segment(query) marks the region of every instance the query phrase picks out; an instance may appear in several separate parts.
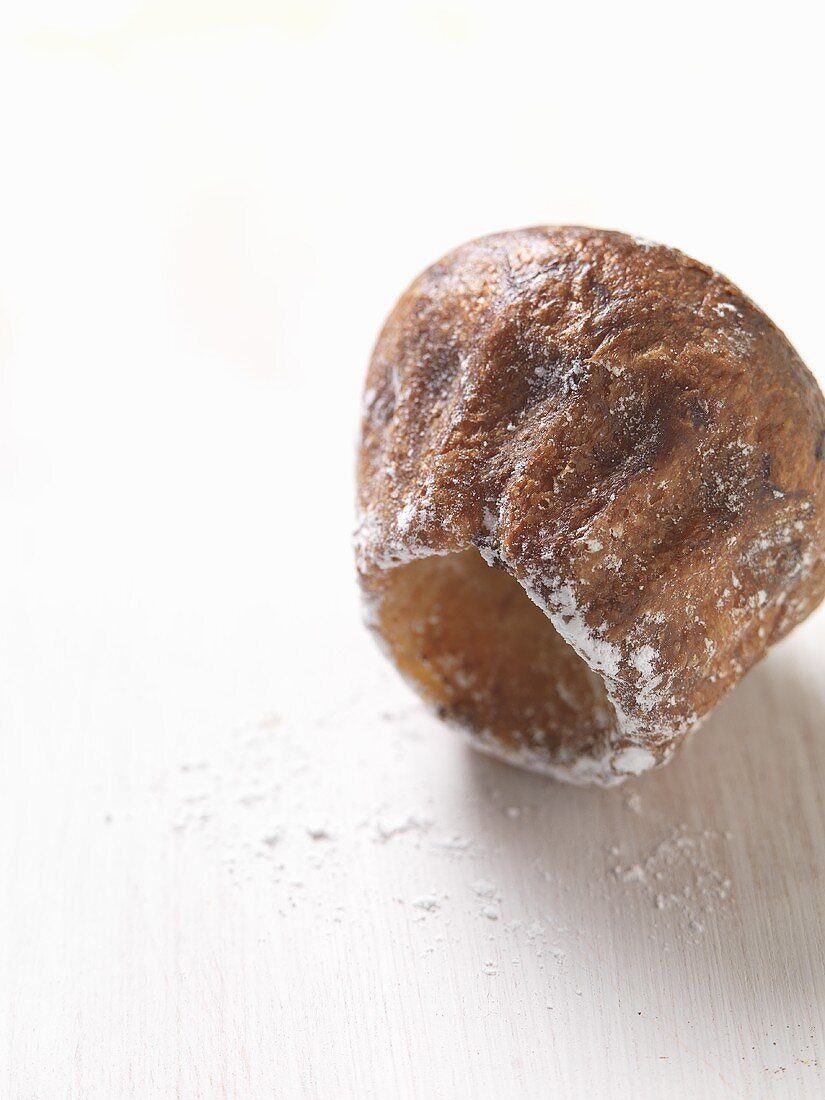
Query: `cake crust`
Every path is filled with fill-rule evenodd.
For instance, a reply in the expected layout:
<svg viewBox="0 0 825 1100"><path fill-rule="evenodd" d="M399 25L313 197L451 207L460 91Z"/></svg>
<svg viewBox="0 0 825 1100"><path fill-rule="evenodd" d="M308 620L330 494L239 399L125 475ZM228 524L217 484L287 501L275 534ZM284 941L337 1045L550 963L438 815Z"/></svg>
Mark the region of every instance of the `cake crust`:
<svg viewBox="0 0 825 1100"><path fill-rule="evenodd" d="M478 746L567 780L608 784L660 764L767 650L812 611L825 594L825 402L813 377L779 328L727 278L673 249L613 232L577 227L542 227L498 234L465 244L426 270L399 300L380 334L367 375L358 470L357 567L370 623L403 673L443 717L467 731Z"/></svg>

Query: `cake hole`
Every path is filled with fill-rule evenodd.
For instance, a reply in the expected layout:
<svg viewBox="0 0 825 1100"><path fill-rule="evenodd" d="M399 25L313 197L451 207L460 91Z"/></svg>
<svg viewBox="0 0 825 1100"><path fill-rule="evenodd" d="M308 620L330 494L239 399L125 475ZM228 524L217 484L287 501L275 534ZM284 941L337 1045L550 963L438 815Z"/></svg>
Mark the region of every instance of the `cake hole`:
<svg viewBox="0 0 825 1100"><path fill-rule="evenodd" d="M557 752L568 744L577 757L605 745L617 722L602 681L555 630L549 618L531 601L517 581L503 569L489 567L475 547L459 553L416 560L390 571L383 579L379 624L398 668L443 716L486 738L491 737L511 749L537 748Z"/></svg>

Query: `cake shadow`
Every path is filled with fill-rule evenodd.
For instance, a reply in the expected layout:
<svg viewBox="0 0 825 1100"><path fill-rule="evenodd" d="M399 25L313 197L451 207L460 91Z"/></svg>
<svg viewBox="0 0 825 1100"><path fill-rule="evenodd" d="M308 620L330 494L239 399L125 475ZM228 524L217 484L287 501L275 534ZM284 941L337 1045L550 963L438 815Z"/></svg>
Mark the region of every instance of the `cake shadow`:
<svg viewBox="0 0 825 1100"><path fill-rule="evenodd" d="M609 790L569 787L468 750L466 780L475 793L474 808L503 880L502 896L517 896L520 906L551 914L559 927L578 930L574 954L584 969L599 973L599 981L650 1000L650 987L640 977L651 973L651 956L667 957L665 998L685 996L693 1011L745 1028L743 1005L731 1001L730 989L745 989L752 1010L794 1020L825 1000L825 895L819 870L825 859L825 802L819 794L825 774L825 684L806 674L794 645L782 647L752 672L666 767Z"/></svg>

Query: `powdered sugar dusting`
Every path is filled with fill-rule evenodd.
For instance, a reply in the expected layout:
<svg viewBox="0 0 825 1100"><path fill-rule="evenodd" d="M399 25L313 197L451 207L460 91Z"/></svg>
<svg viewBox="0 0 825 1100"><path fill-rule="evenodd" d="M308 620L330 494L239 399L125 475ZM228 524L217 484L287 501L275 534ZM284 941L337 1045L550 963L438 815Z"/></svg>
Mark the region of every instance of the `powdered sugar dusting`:
<svg viewBox="0 0 825 1100"><path fill-rule="evenodd" d="M637 775L655 766L656 758L653 753L646 749L638 746L632 746L619 751L613 758L613 767L619 772L624 774Z"/></svg>

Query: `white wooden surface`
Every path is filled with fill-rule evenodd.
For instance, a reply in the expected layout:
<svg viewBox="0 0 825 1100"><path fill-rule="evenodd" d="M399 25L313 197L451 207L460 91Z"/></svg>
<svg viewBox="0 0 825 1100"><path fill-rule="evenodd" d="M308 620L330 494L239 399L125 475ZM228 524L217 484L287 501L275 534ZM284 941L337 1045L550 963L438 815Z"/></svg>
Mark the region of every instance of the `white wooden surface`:
<svg viewBox="0 0 825 1100"><path fill-rule="evenodd" d="M93 3L32 4L5 13L0 60L0 509L0 1095L11 1098L368 1097L821 1097L825 1092L825 675L825 614L818 614L751 675L670 768L613 792L570 790L475 755L423 713L359 626L349 551L351 471L360 378L379 321L404 283L431 258L468 236L508 225L561 220L613 225L677 244L726 270L776 317L814 368L823 363L817 258L824 246L817 167L818 43L800 5L784 4L769 24L723 6L534 10L475 5Z"/></svg>

